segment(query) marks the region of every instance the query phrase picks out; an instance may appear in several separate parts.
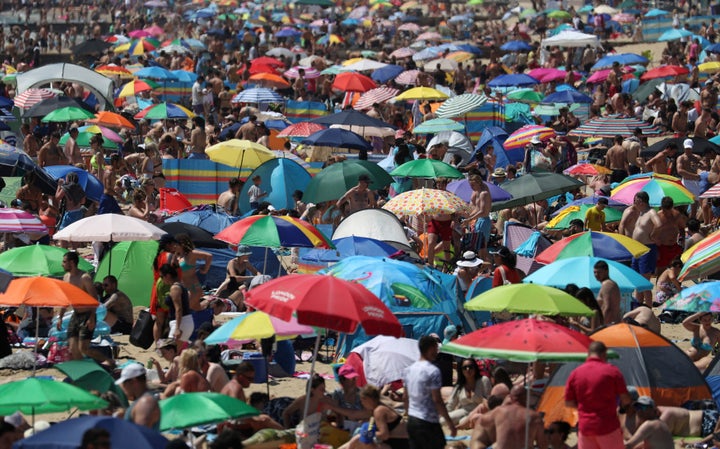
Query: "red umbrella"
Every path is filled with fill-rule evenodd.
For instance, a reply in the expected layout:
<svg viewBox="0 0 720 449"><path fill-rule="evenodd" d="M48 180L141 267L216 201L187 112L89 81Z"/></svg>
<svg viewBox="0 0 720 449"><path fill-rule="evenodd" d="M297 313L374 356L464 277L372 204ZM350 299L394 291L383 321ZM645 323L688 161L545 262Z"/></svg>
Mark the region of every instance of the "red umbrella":
<svg viewBox="0 0 720 449"><path fill-rule="evenodd" d="M256 58L251 61L251 66L258 64L264 65L268 65L274 67L279 67L284 68L285 64L281 61L275 58L265 56Z"/></svg>
<svg viewBox="0 0 720 449"><path fill-rule="evenodd" d="M348 92L365 92L378 86L376 84L370 77L354 72L344 72L337 75L332 85L332 89Z"/></svg>
<svg viewBox="0 0 720 449"><path fill-rule="evenodd" d="M686 67L670 65L666 65L649 70L641 76L641 80L647 80L659 78L672 77L683 75L687 75L689 71Z"/></svg>
<svg viewBox="0 0 720 449"><path fill-rule="evenodd" d="M248 72L252 75L263 73L270 73L277 74L277 67L266 64L251 64Z"/></svg>
<svg viewBox="0 0 720 449"><path fill-rule="evenodd" d="M390 310L372 293L362 285L331 276L307 274L285 276L271 281L247 292L245 304L288 322L296 314L298 323L330 329L345 333L354 333L360 323L368 335L387 335L399 337L403 332L400 323Z"/></svg>
<svg viewBox="0 0 720 449"><path fill-rule="evenodd" d="M299 122L289 126L277 134L277 138L298 137L307 137L316 132L327 128L323 125L310 122Z"/></svg>

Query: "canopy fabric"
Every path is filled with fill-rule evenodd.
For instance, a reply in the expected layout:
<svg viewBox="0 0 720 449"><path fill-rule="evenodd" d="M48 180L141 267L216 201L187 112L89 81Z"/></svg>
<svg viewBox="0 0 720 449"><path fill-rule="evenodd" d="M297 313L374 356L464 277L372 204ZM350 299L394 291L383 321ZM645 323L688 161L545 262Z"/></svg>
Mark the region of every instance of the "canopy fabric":
<svg viewBox="0 0 720 449"><path fill-rule="evenodd" d="M57 63L42 66L24 73L20 73L16 76L17 88L17 94L21 93L29 89L53 82L57 81L62 82L72 81L83 85L93 92L105 107L104 109L113 109L113 81L110 79L94 71L78 65L66 63Z"/></svg>
<svg viewBox="0 0 720 449"><path fill-rule="evenodd" d="M601 47L601 43L596 35L583 33L575 30L565 30L552 37L542 40L541 45L544 47L552 46L567 47L585 47L589 45L593 47Z"/></svg>

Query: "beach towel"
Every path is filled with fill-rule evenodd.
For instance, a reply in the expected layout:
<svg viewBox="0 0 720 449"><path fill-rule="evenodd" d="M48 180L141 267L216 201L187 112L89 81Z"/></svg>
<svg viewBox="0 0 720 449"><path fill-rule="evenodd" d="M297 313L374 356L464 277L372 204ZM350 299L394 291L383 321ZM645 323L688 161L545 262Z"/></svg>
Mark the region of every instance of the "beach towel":
<svg viewBox="0 0 720 449"><path fill-rule="evenodd" d="M519 246L515 250L516 254L521 256L528 257L534 257L536 252L537 243L541 235L540 231L534 231L527 240L526 240Z"/></svg>

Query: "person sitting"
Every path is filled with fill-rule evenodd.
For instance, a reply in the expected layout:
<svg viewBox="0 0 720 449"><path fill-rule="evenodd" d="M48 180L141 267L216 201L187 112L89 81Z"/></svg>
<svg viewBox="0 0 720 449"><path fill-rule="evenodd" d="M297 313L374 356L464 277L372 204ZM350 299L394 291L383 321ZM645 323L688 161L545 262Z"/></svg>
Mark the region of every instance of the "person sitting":
<svg viewBox="0 0 720 449"><path fill-rule="evenodd" d="M250 248L244 245L239 245L236 253L236 257L229 261L226 268L226 278L217 290L219 296L229 298L236 306L238 311L244 311L245 307L243 302L244 296L244 292L248 287L253 278L261 273L252 264L249 259L252 254Z"/></svg>
<svg viewBox="0 0 720 449"><path fill-rule="evenodd" d="M380 390L375 386L367 385L360 392L360 399L364 408L372 413L370 421L362 425L360 432L339 449L354 449L372 445L379 449L405 449L410 448L406 424L403 420L401 415L387 405L382 404Z"/></svg>
<svg viewBox="0 0 720 449"><path fill-rule="evenodd" d="M150 359L158 374L159 381L161 385L165 386L177 380L179 373L179 362L176 340L168 339L162 339L157 342L156 347L163 359L170 363L170 364L167 370L163 370L158 360L153 357Z"/></svg>
<svg viewBox="0 0 720 449"><path fill-rule="evenodd" d="M669 266L661 272L661 274L657 277L656 286L657 284L656 300L654 306L659 306L683 289L678 277L684 263L678 256L671 261Z"/></svg>
<svg viewBox="0 0 720 449"><path fill-rule="evenodd" d="M477 407L486 400L490 393L492 386L489 378L481 375L475 358L467 358L457 365L457 382L453 389L447 405L448 414L458 428L469 428L469 414Z"/></svg>
<svg viewBox="0 0 720 449"><path fill-rule="evenodd" d="M325 379L316 374L308 381L310 384L310 393L309 397L305 394L298 397L289 405L285 409L282 414L282 423L285 428L291 428L296 426L299 422L298 415L302 417L303 410L305 409L305 401L309 402L307 409L309 414L318 413L324 413L329 410L329 406L330 402L325 394Z"/></svg>
<svg viewBox="0 0 720 449"><path fill-rule="evenodd" d="M673 437L667 424L659 418L658 410L653 399L648 396L641 396L631 405L636 409L640 423L637 429L630 439L625 441L625 448L633 448L642 443L648 448L657 449L672 449L675 447Z"/></svg>
<svg viewBox="0 0 720 449"><path fill-rule="evenodd" d="M210 391L210 384L203 375L201 370L200 361L197 351L193 349L186 349L179 357L179 376L178 380L168 385L163 394L163 398L171 397L178 394L194 392L205 392Z"/></svg>
<svg viewBox="0 0 720 449"><path fill-rule="evenodd" d="M129 297L124 293L118 289L118 282L116 276L109 275L104 278L102 286L106 295L103 301L107 311L104 321L108 324L112 333L117 333L129 335L132 330L134 320L133 317L133 306Z"/></svg>
<svg viewBox="0 0 720 449"><path fill-rule="evenodd" d="M687 352L688 355L695 364L702 372L713 359L713 353L720 340L720 331L712 326L713 322L713 317L712 313L706 312L698 312L686 318L682 323L683 327L692 332L691 347Z"/></svg>

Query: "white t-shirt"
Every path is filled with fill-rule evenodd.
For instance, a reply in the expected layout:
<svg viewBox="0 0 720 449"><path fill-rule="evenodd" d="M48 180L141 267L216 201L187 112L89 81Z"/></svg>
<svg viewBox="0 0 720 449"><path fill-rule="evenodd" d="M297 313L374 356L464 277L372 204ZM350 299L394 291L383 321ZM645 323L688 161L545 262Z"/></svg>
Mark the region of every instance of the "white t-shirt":
<svg viewBox="0 0 720 449"><path fill-rule="evenodd" d="M202 87L200 83L196 82L195 82L192 87L191 92L191 97L192 105L201 105L203 96L202 91Z"/></svg>
<svg viewBox="0 0 720 449"><path fill-rule="evenodd" d="M253 185L248 189L249 201L250 203L257 202L258 202L259 199L261 194L263 193L260 187L261 186Z"/></svg>
<svg viewBox="0 0 720 449"><path fill-rule="evenodd" d="M439 417L432 398L431 390L439 390L442 386L441 372L438 367L428 361L420 360L408 367L405 371L403 376L403 380L409 399L409 406L408 415L428 422L439 423Z"/></svg>

